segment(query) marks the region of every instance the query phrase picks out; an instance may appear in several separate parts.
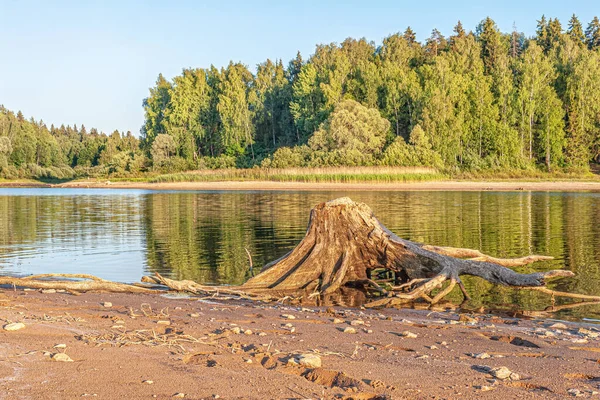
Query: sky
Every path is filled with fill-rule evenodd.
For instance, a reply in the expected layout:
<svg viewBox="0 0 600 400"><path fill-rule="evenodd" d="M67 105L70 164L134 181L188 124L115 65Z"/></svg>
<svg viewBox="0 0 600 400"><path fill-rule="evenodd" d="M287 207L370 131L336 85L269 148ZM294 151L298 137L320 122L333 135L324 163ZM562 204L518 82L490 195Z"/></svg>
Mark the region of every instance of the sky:
<svg viewBox="0 0 600 400"><path fill-rule="evenodd" d="M315 44L343 41L347 37L366 38L379 44L383 38L411 26L420 40L426 40L434 27L448 36L459 19L466 29L473 30L484 17L490 16L503 32L511 32L514 23L519 31L531 36L541 15L560 18L564 28L574 12L586 27L595 14L600 13L597 0L561 1L544 0L472 1L333 0L267 1L220 1L88 0L60 1L0 0L0 104L15 112L21 110L25 116L43 120L47 124L84 124L88 130L93 127L108 133L116 130L138 134L144 118L142 103L160 72L169 80L188 67L226 66L230 60L242 62L252 70L266 59L282 59L285 65L299 50L305 59L314 52Z"/></svg>

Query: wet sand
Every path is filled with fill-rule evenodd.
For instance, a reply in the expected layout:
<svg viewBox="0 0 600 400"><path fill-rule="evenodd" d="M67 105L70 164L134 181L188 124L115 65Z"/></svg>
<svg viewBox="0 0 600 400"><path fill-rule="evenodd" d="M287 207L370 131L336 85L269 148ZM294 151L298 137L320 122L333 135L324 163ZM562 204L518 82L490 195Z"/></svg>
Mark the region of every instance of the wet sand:
<svg viewBox="0 0 600 400"><path fill-rule="evenodd" d="M517 319L488 315L460 315L452 311L414 310L300 307L233 301L208 302L192 298L166 298L157 294L73 294L5 289L0 294L0 317L2 325L21 321L26 327L16 331L0 330L0 397L14 399L68 399L85 397L111 399L173 398L177 393L189 399L493 399L533 398L560 399L576 394L584 398L597 397L600 381L598 328L565 322L565 326L555 325L556 321ZM299 354L317 355L322 361L322 368L309 368L294 361ZM505 366L516 375L504 380L492 378L491 369ZM55 353L66 353L74 362L52 361ZM345 328L353 328L357 333L343 333Z"/></svg>
<svg viewBox="0 0 600 400"><path fill-rule="evenodd" d="M18 182L6 182L0 183L0 187L42 187L65 188L107 188L161 190L222 190L226 191L245 190L254 190L327 191L359 191L370 190L393 191L546 191L591 191L600 192L600 181L460 181L440 181L393 183L318 183L255 181L192 182L156 183L131 182L89 181L74 181L55 185Z"/></svg>

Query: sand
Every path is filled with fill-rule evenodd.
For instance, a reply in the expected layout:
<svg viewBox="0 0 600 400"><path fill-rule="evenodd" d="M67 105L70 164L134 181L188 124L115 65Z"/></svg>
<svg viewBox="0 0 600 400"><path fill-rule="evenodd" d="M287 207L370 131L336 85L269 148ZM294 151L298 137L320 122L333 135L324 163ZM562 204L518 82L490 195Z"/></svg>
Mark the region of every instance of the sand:
<svg viewBox="0 0 600 400"><path fill-rule="evenodd" d="M24 182L0 182L0 187L42 187L65 188L106 188L129 189L164 190L222 190L226 191L245 190L263 190L274 191L278 190L303 191L360 191L369 190L392 191L528 191L589 191L600 192L600 181L534 181L530 182L522 181L439 181L396 183L312 183L290 182L234 181L214 182L184 182L162 183L126 182L94 181L73 181L55 185Z"/></svg>
<svg viewBox="0 0 600 400"><path fill-rule="evenodd" d="M3 324L22 321L26 327L17 331L0 330L0 397L14 399L65 399L82 398L125 399L172 398L179 393L189 399L455 399L564 398L573 393L587 397L596 396L600 382L598 329L566 322L564 327L552 326L556 321L518 319L488 315L461 316L453 311L405 310L366 310L343 308L298 307L235 301L208 302L192 298L166 298L157 294L73 294L5 289L0 295L0 318ZM321 358L322 368L299 367L288 360L299 354L313 354ZM503 380L493 378L490 369L504 366L519 376ZM65 352L74 362L52 361L52 355ZM343 333L344 328L353 328L357 333ZM402 337L403 332L410 332L417 337ZM473 358L486 352L490 358Z"/></svg>

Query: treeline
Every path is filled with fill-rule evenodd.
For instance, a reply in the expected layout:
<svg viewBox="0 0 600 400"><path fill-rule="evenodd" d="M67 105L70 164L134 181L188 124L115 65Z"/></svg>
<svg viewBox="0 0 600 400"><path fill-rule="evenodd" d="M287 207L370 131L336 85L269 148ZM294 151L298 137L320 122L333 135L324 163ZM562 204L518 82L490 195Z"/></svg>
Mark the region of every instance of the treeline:
<svg viewBox="0 0 600 400"><path fill-rule="evenodd" d="M450 37L445 37L436 29L424 43L418 42L411 28L385 38L381 44L349 38L340 44L317 45L314 55L305 61L300 54L287 64L270 60L258 65L255 74L242 64L231 62L226 68L186 69L170 82L161 75L143 103L145 114L141 146L156 168L168 171L201 168L265 166L269 167L363 165L434 166L449 169L523 169L527 168L588 170L590 161L600 155L600 22L596 16L585 28L574 14L565 28L558 19L540 18L535 37L527 38L516 30L509 33L500 32L493 20L487 17L472 31L467 32L459 21Z"/></svg>
<svg viewBox="0 0 600 400"><path fill-rule="evenodd" d="M148 168L149 161L140 149L139 140L131 132L123 133L116 131L109 135L92 128L88 132L84 125L76 126L47 127L42 121L26 120L20 111L16 114L0 105L0 177L7 179L29 178L44 179L69 179L80 177L116 175L125 176L137 175L141 171Z"/></svg>
<svg viewBox="0 0 600 400"><path fill-rule="evenodd" d="M24 177L68 179L83 176L134 176L146 171L171 172L193 169L242 167L399 166L431 166L448 171L533 169L587 171L592 160L600 161L600 21L596 16L585 29L574 14L565 28L558 19L540 18L535 37L527 38L515 29L503 34L489 17L468 33L459 21L448 38L435 29L424 43L418 42L412 29L386 37L381 44L348 38L341 44L318 45L307 61L299 54L285 66L281 60L259 64L254 73L240 63L230 63L226 68L186 69L170 82L161 75L143 103L145 118L140 140L130 133L113 132L109 135L81 126L48 127L41 121L29 120L0 106L0 177L11 179Z"/></svg>

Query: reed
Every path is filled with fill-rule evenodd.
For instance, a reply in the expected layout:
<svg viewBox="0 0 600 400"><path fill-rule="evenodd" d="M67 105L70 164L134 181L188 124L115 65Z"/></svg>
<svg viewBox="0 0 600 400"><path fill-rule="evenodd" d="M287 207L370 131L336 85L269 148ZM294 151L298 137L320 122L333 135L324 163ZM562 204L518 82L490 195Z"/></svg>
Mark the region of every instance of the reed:
<svg viewBox="0 0 600 400"><path fill-rule="evenodd" d="M433 168L421 167L327 167L323 168L300 168L268 169L264 168L240 169L201 170L170 174L160 175L149 179L150 182L158 183L173 182L204 182L227 181L264 181L287 182L328 183L348 183L371 182L378 183L395 182L426 181L447 179L449 177Z"/></svg>

